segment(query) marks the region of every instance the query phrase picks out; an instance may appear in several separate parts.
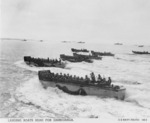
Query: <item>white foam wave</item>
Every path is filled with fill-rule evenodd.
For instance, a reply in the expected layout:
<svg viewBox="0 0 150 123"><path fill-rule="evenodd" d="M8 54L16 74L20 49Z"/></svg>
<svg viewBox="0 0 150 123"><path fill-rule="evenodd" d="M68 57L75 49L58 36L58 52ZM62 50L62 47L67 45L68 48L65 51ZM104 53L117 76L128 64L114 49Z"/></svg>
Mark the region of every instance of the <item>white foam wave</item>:
<svg viewBox="0 0 150 123"><path fill-rule="evenodd" d="M133 102L142 107L150 109L150 102L149 104L150 100L150 94L148 93L150 90L150 89L146 88L144 85L136 86L131 86L130 85L126 86L127 88L127 95L125 100L131 102Z"/></svg>

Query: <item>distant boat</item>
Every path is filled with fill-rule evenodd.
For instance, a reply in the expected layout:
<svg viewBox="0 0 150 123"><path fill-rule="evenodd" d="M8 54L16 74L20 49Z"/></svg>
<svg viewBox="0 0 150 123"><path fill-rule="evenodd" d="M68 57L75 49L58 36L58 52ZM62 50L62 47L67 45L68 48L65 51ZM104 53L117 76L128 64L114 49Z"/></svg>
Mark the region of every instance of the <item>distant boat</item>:
<svg viewBox="0 0 150 123"><path fill-rule="evenodd" d="M79 58L79 59L82 58L87 59L85 58L91 59L102 60L102 57L93 55L85 55L74 53L73 52L73 56Z"/></svg>
<svg viewBox="0 0 150 123"><path fill-rule="evenodd" d="M74 52L90 52L86 49L77 49L71 48L71 51Z"/></svg>
<svg viewBox="0 0 150 123"><path fill-rule="evenodd" d="M71 43L71 41L62 41L62 43Z"/></svg>
<svg viewBox="0 0 150 123"><path fill-rule="evenodd" d="M92 55L97 56L113 56L115 55L109 52L99 52L91 51Z"/></svg>
<svg viewBox="0 0 150 123"><path fill-rule="evenodd" d="M115 43L115 45L124 45L121 43Z"/></svg>
<svg viewBox="0 0 150 123"><path fill-rule="evenodd" d="M148 51L141 51L143 52L139 51L131 51L135 54L150 54Z"/></svg>
<svg viewBox="0 0 150 123"><path fill-rule="evenodd" d="M86 62L91 63L94 62L88 57L80 57L80 58L75 56L71 56L62 54L60 54L60 58L64 61L66 60L72 62L84 62L82 61Z"/></svg>
<svg viewBox="0 0 150 123"><path fill-rule="evenodd" d="M23 41L28 41L25 39L23 39Z"/></svg>
<svg viewBox="0 0 150 123"><path fill-rule="evenodd" d="M140 45L137 47L144 47L144 45Z"/></svg>
<svg viewBox="0 0 150 123"><path fill-rule="evenodd" d="M86 42L80 41L77 43L84 43Z"/></svg>

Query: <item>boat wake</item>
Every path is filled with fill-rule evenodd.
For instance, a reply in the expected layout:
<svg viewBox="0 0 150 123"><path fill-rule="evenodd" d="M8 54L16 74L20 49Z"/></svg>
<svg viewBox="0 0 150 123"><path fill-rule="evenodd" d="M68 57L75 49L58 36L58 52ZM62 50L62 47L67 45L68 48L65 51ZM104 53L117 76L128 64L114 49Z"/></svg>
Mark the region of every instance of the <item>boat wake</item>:
<svg viewBox="0 0 150 123"><path fill-rule="evenodd" d="M140 63L144 64L142 63L149 63L150 61L149 60L149 56L144 55L140 56L142 55L138 56L140 55L128 54L118 54L120 55L116 55L114 58L117 60L121 60L127 62L125 61L129 62Z"/></svg>
<svg viewBox="0 0 150 123"><path fill-rule="evenodd" d="M146 93L150 90L148 90L143 86L145 85L137 86L132 86L128 85L127 87L126 85L127 90L126 97L125 101L134 103L141 107L143 107L147 109L150 109L150 103L149 105L150 99L150 95Z"/></svg>

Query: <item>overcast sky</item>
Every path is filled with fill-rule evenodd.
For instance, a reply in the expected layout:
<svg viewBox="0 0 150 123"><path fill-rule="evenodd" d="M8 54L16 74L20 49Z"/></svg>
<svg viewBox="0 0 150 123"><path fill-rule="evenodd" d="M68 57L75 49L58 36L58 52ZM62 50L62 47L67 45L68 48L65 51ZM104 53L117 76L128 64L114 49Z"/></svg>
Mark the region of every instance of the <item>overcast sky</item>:
<svg viewBox="0 0 150 123"><path fill-rule="evenodd" d="M48 39L52 41L59 41L66 40L76 41L101 42L112 43L116 42L146 44L150 44L150 0L1 0L1 9L2 23L1 21L2 26L1 31L2 29L2 38L15 38L44 39Z"/></svg>

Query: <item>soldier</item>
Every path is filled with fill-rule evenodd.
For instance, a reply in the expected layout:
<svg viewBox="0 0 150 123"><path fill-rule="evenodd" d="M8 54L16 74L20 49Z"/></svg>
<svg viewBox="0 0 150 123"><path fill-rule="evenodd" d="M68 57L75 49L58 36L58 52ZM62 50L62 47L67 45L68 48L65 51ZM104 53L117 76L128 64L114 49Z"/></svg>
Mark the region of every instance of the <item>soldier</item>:
<svg viewBox="0 0 150 123"><path fill-rule="evenodd" d="M70 77L70 81L73 82L73 78L71 74Z"/></svg>
<svg viewBox="0 0 150 123"><path fill-rule="evenodd" d="M58 77L59 77L58 73L56 73L55 78L56 81L58 81Z"/></svg>
<svg viewBox="0 0 150 123"><path fill-rule="evenodd" d="M79 83L80 83L80 78L78 77L76 77L76 82Z"/></svg>
<svg viewBox="0 0 150 123"><path fill-rule="evenodd" d="M51 74L51 79L54 80L54 73Z"/></svg>
<svg viewBox="0 0 150 123"><path fill-rule="evenodd" d="M76 78L77 79L75 74L73 77L73 82L76 82Z"/></svg>
<svg viewBox="0 0 150 123"><path fill-rule="evenodd" d="M58 62L57 58L56 60L56 64Z"/></svg>
<svg viewBox="0 0 150 123"><path fill-rule="evenodd" d="M90 74L91 76L92 83L95 83L95 76L93 72Z"/></svg>
<svg viewBox="0 0 150 123"><path fill-rule="evenodd" d="M49 58L49 56L47 61L49 62L50 61Z"/></svg>
<svg viewBox="0 0 150 123"><path fill-rule="evenodd" d="M106 83L106 79L104 77L102 81L104 83Z"/></svg>
<svg viewBox="0 0 150 123"><path fill-rule="evenodd" d="M83 78L82 76L80 79L81 84L82 83L84 79Z"/></svg>
<svg viewBox="0 0 150 123"><path fill-rule="evenodd" d="M98 74L98 76L97 81L99 85L102 81L102 78L100 74Z"/></svg>
<svg viewBox="0 0 150 123"><path fill-rule="evenodd" d="M69 79L69 74L67 74L66 78Z"/></svg>
<svg viewBox="0 0 150 123"><path fill-rule="evenodd" d="M108 79L107 84L110 85L111 85L111 78L109 76Z"/></svg>
<svg viewBox="0 0 150 123"><path fill-rule="evenodd" d="M51 62L52 64L54 61L54 59L52 59Z"/></svg>
<svg viewBox="0 0 150 123"><path fill-rule="evenodd" d="M62 73L60 73L59 77L59 81L62 82Z"/></svg>
<svg viewBox="0 0 150 123"><path fill-rule="evenodd" d="M85 81L87 85L90 83L90 79L86 74L85 79Z"/></svg>
<svg viewBox="0 0 150 123"><path fill-rule="evenodd" d="M66 74L65 74L62 76L66 77Z"/></svg>
<svg viewBox="0 0 150 123"><path fill-rule="evenodd" d="M64 82L65 80L65 78L62 74L61 76L61 81Z"/></svg>

